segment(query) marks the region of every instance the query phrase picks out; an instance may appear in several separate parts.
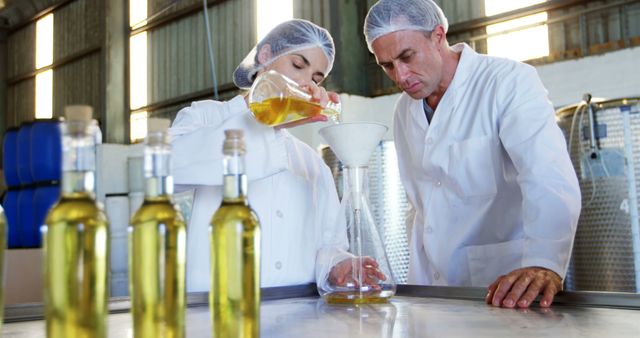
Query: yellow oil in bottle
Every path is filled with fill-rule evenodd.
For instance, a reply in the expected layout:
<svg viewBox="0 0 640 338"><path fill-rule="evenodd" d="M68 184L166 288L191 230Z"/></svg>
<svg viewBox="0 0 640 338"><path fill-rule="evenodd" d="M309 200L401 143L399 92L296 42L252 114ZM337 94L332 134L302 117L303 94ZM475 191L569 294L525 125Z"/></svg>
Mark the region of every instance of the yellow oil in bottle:
<svg viewBox="0 0 640 338"><path fill-rule="evenodd" d="M328 294L323 297L328 304L381 304L388 303L390 296L382 296L379 292L369 293L362 293L354 291L348 292L337 292L330 294Z"/></svg>
<svg viewBox="0 0 640 338"><path fill-rule="evenodd" d="M7 224L4 212L0 205L0 332L2 328L4 309L4 256L6 248L7 243L6 234L7 234L6 230Z"/></svg>
<svg viewBox="0 0 640 338"><path fill-rule="evenodd" d="M106 317L108 313L108 278L109 260L108 223L105 215L89 192L78 192L63 195L50 211L46 219L43 233L45 292L45 309L47 338L106 338Z"/></svg>
<svg viewBox="0 0 640 338"><path fill-rule="evenodd" d="M223 201L220 207L213 216L210 235L211 255L211 278L210 307L213 326L213 337L217 338L228 337L241 337L246 338L259 336L259 321L260 287L259 283L260 269L260 228L257 216L242 199L235 201Z"/></svg>
<svg viewBox="0 0 640 338"><path fill-rule="evenodd" d="M270 126L274 126L307 118L317 116L322 114L335 119L339 113L334 110L326 108L322 108L318 103L306 101L294 98L285 98L273 97L260 102L250 104L250 109L257 120L262 123Z"/></svg>
<svg viewBox="0 0 640 338"><path fill-rule="evenodd" d="M167 195L155 197L147 197L132 219L129 236L129 257L130 291L134 324L134 337L152 337L179 338L184 337L186 296L185 291L186 237L186 227L181 214L175 207Z"/></svg>

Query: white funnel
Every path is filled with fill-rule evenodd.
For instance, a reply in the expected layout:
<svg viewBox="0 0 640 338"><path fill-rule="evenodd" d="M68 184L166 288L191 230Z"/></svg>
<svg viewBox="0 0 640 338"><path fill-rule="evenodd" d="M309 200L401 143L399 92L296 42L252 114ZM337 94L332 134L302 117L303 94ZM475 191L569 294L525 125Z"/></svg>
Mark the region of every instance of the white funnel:
<svg viewBox="0 0 640 338"><path fill-rule="evenodd" d="M353 123L342 123L322 128L319 132L329 145L338 158L345 166L352 167L364 166L368 165L370 158L376 147L388 129L389 128L381 124L370 122L357 122Z"/></svg>

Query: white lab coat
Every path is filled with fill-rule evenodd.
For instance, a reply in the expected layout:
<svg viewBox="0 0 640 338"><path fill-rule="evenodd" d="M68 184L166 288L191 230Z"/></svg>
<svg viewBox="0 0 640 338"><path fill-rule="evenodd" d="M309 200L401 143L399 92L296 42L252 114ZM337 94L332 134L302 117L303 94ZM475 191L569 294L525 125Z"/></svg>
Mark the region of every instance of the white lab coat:
<svg viewBox="0 0 640 338"><path fill-rule="evenodd" d="M171 129L173 174L177 190L195 189L192 213L187 232L187 291L208 291L210 283L209 244L208 227L213 214L219 206L222 198L222 146L225 129L237 128L245 130L246 154L245 158L248 181L248 197L250 205L256 212L261 223L261 287L304 284L315 281L314 270L317 252L325 246L330 247L341 240L344 246L345 231L340 232L335 221L339 206L339 202L330 170L318 155L308 146L289 134L286 130L278 131L260 124L253 119L243 98L238 96L227 102L207 101L194 102L191 106L180 110Z"/></svg>
<svg viewBox="0 0 640 338"><path fill-rule="evenodd" d="M453 79L438 105L430 125L426 120L422 100L415 100L404 94L398 99L394 118L395 138L400 174L410 202L416 211L410 235L410 263L408 281L412 284L486 287L499 276L518 268L536 266L548 268L565 277L581 205L579 185L567 151L564 137L556 123L552 106L547 98L547 93L533 67L519 62L477 54L467 45L460 44L452 47L462 54Z"/></svg>

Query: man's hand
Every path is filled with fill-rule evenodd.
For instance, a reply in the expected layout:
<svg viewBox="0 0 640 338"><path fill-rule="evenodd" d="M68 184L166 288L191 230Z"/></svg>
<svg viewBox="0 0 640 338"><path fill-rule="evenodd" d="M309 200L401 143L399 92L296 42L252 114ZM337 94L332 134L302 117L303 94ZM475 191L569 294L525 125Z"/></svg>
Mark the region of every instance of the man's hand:
<svg viewBox="0 0 640 338"><path fill-rule="evenodd" d="M521 308L528 308L534 300L539 294L543 295L539 305L544 308L549 307L553 301L554 296L562 289L562 281L560 276L554 272L548 269L537 267L528 267L515 270L506 275L498 277L488 288L488 293L485 299L486 303L499 307L514 308L516 305Z"/></svg>
<svg viewBox="0 0 640 338"><path fill-rule="evenodd" d="M361 272L362 285L367 285L372 287L375 289L380 289L379 282L385 280L386 276L378 269L378 263L372 257L356 257L345 259L332 267L329 277L329 281L333 284L340 286L355 286L359 288L358 277Z"/></svg>

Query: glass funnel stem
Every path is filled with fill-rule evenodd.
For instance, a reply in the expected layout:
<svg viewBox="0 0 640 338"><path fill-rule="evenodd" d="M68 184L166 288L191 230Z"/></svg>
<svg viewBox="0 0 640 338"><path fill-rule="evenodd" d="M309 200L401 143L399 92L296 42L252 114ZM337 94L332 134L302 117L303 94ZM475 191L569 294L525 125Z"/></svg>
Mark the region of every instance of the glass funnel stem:
<svg viewBox="0 0 640 338"><path fill-rule="evenodd" d="M344 167L346 182L346 190L350 194L351 202L353 222L353 226L350 232L350 243L353 245L352 252L357 258L352 260L352 269L353 277L359 287L363 285L363 270L361 266L363 257L363 236L362 221L364 204L366 203L366 191L365 187L366 181L366 177L368 168L363 166L356 167Z"/></svg>
<svg viewBox="0 0 640 338"><path fill-rule="evenodd" d="M358 289L363 285L363 269L360 268L362 256L363 256L362 247L362 230L361 213L361 209L353 209L354 223L354 227L352 232L351 230L352 238L351 243L357 243L354 254L358 257L356 259L352 259L352 272L355 273L354 279L357 281Z"/></svg>

